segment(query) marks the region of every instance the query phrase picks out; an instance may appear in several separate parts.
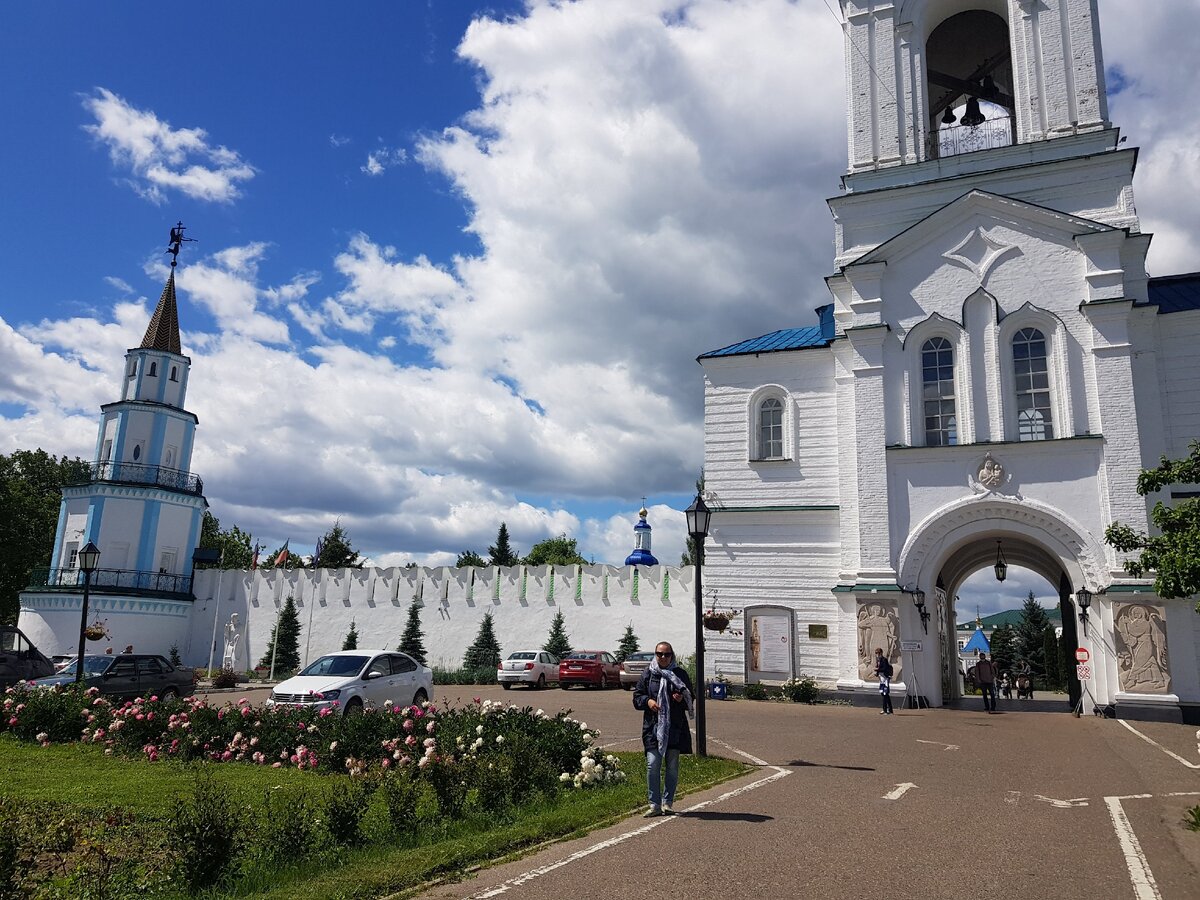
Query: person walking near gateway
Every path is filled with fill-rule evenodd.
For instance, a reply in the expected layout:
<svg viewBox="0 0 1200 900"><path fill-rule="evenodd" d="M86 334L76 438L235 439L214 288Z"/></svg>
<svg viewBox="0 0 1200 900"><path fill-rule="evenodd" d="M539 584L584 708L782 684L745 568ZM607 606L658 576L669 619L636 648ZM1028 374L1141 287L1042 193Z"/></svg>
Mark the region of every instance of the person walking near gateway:
<svg viewBox="0 0 1200 900"><path fill-rule="evenodd" d="M982 691L985 710L990 714L995 712L997 700L996 691L996 668L994 663L988 659L987 654L980 650L978 662L975 667L975 680Z"/></svg>
<svg viewBox="0 0 1200 900"><path fill-rule="evenodd" d="M879 686L882 708L880 715L893 715L893 710L890 695L890 684L894 669L888 659L884 656L882 648L875 648L875 666L874 670L879 679Z"/></svg>
<svg viewBox="0 0 1200 900"><path fill-rule="evenodd" d="M693 710L693 687L688 671L676 665L672 645L661 641L655 648L655 657L636 685L633 696L633 706L643 712L642 738L647 760L648 801L651 807L644 816L674 815L673 805L678 779L680 753L692 753L688 716Z"/></svg>

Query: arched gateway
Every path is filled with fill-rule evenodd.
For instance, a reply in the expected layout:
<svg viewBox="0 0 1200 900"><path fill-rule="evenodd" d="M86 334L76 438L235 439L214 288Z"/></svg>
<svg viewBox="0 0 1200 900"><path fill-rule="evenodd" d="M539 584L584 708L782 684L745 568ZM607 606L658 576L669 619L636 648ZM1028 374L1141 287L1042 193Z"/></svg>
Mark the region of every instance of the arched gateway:
<svg viewBox="0 0 1200 900"><path fill-rule="evenodd" d="M1114 704L1118 715L1200 719L1200 622L1191 600L1163 601L1148 581L1127 578L1121 557L1101 540L1114 520L1146 531L1149 507L1136 491L1138 470L1188 453L1188 442L1200 435L1200 416L1186 403L1200 388L1194 348L1200 337L1200 274L1150 279L1144 264L1151 237L1141 232L1131 186L1136 157L1109 121L1095 0L921 0L872 4L841 0L846 41L848 169L842 193L828 201L834 220L834 271L824 279L831 296L812 327L789 327L700 355L705 377L705 482L714 514L704 582L734 609L791 611L790 660L777 661L771 671L810 674L825 687L865 696L874 690L871 656L877 646L893 661L898 692L937 704L955 699L955 679L945 677L954 634L953 596L968 575L995 562L998 540L1009 561L1037 572L1059 591L1066 642L1089 651L1084 709ZM770 681L747 664L747 639L710 635L708 658L723 675ZM1094 598L1083 621L1072 600L1082 589ZM927 597L924 618L912 600Z"/></svg>

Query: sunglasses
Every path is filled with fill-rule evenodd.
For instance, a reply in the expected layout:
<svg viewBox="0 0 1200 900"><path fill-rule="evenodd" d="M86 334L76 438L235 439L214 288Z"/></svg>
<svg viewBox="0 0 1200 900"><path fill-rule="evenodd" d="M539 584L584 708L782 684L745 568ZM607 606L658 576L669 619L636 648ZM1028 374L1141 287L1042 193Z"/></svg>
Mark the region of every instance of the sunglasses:
<svg viewBox="0 0 1200 900"><path fill-rule="evenodd" d="M659 657L669 657L673 656L673 652L661 652L655 651L655 655Z"/></svg>

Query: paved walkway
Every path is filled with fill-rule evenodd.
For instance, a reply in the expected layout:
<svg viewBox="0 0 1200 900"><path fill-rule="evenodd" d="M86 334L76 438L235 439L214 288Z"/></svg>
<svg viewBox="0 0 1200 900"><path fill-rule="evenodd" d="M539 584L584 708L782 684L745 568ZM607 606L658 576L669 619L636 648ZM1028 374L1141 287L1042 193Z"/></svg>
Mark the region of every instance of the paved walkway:
<svg viewBox="0 0 1200 900"><path fill-rule="evenodd" d="M631 819L480 873L465 882L432 887L424 898L516 897L552 900L596 896L664 900L668 898L984 898L1191 898L1200 896L1200 835L1182 827L1185 809L1200 802L1200 754L1195 727L1071 717L1068 713L1007 712L992 716L969 710L913 710L882 718L872 709L743 702L709 703L709 752L749 760L757 769L739 780L676 802L683 814L671 819ZM591 725L603 729L602 742L620 749L639 749L640 720L626 692L503 692L496 688L443 688L438 698L484 696L553 709L566 705Z"/></svg>

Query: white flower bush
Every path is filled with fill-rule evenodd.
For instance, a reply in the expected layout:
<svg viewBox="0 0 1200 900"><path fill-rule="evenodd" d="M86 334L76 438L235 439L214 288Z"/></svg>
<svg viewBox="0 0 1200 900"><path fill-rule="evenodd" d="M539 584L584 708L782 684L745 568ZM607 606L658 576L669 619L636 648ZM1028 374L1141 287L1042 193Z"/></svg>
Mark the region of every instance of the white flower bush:
<svg viewBox="0 0 1200 900"><path fill-rule="evenodd" d="M613 754L601 755L596 748L588 747L582 753L580 759L580 771L573 776L567 772L562 773L559 778L560 782L571 782L577 788L606 783L620 782L625 780L626 774L621 768L620 760Z"/></svg>

